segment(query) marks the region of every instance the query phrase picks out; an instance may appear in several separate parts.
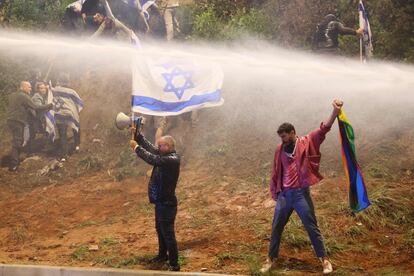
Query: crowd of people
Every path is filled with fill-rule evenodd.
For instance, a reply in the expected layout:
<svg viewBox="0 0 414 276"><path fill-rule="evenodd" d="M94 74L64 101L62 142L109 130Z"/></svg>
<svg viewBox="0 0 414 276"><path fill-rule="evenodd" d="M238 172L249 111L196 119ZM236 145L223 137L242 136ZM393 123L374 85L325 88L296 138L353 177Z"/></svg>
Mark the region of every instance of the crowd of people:
<svg viewBox="0 0 414 276"><path fill-rule="evenodd" d="M80 98L76 92L72 89L68 88L68 75L62 74L58 79L56 87L51 88L51 85L37 79L21 81L18 90L10 94L8 99L7 122L8 127L12 135L12 146L9 157L8 166L10 171L17 171L20 163L20 153L24 151L30 156L40 153L49 143L52 147L51 153L60 161L65 162L70 152L74 152L79 151L80 141L79 108L74 104L62 101L62 97L66 97L70 102ZM73 150L69 150L67 135L68 128L72 128L74 141ZM50 123L50 129L46 128L48 119ZM31 83L35 83L33 87Z"/></svg>

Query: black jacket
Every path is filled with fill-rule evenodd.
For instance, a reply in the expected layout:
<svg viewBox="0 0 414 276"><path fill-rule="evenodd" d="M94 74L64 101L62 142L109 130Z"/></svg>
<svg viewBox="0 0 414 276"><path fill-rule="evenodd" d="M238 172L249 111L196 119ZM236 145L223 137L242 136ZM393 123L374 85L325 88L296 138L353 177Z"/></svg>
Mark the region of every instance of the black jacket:
<svg viewBox="0 0 414 276"><path fill-rule="evenodd" d="M325 25L320 23L317 27L317 31L315 32L313 44L313 49L316 50L334 49L338 49L339 44L338 39L339 35L356 35L356 30L346 27L339 21L334 20L329 22Z"/></svg>
<svg viewBox="0 0 414 276"><path fill-rule="evenodd" d="M154 204L159 204L175 206L177 205L177 200L175 192L180 170L180 158L175 152L165 155L161 155L156 147L149 142L145 137L140 134L137 138L139 145L136 149L137 155L149 164L154 166L148 186L148 194L150 202Z"/></svg>

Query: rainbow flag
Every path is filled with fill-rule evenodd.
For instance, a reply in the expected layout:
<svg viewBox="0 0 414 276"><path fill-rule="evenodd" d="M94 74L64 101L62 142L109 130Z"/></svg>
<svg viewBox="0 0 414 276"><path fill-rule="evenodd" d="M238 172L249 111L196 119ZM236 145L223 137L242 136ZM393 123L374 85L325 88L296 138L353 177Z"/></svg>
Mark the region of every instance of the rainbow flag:
<svg viewBox="0 0 414 276"><path fill-rule="evenodd" d="M358 212L363 210L369 206L370 204L367 193L362 173L357 161L356 157L354 139L354 131L350 123L342 109L338 116L338 122L340 134L340 138L342 147L342 156L344 164L345 173L347 178L348 185L349 199L350 208L351 208L353 212Z"/></svg>

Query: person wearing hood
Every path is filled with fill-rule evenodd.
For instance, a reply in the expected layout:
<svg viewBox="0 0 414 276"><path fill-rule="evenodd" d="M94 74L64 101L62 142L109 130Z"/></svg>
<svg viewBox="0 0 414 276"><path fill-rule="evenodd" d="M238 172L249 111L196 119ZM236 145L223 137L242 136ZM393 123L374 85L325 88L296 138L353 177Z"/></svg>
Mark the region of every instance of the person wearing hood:
<svg viewBox="0 0 414 276"><path fill-rule="evenodd" d="M339 54L339 43L338 39L340 35L349 35L358 36L363 33L362 27L356 30L345 26L338 20L336 16L332 14L328 14L317 26L316 31L314 35L312 48L314 52L318 53L329 54Z"/></svg>

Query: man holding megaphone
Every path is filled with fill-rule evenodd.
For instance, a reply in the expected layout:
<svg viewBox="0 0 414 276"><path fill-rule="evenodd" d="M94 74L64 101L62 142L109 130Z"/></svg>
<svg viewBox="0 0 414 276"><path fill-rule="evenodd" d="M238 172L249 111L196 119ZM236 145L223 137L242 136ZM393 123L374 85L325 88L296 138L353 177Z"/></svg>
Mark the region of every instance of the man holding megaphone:
<svg viewBox="0 0 414 276"><path fill-rule="evenodd" d="M177 199L175 192L180 170L180 159L175 150L175 141L173 137L169 136L163 136L156 141L158 146L157 148L152 144L143 136L139 127L136 123L135 126L131 128L132 138L129 143L131 147L141 159L153 166L152 172L148 187L149 202L155 205L155 216L156 228L159 244L159 248L158 255L150 262L164 262L169 260L169 270L174 271L179 271L180 267L178 263L178 251L174 227L175 219L177 212Z"/></svg>

